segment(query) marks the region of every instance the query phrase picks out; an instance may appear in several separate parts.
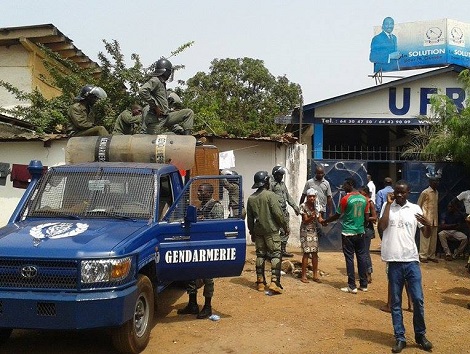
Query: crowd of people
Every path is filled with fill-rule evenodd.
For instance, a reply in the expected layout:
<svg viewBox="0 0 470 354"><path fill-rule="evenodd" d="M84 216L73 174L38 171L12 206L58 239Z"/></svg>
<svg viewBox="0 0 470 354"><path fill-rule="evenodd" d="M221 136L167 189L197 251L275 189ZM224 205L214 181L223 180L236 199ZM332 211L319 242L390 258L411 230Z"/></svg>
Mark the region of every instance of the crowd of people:
<svg viewBox="0 0 470 354"><path fill-rule="evenodd" d="M300 282L308 283L307 270L310 259L312 266L312 278L314 282L321 283L318 265L319 238L326 236L322 227L341 219L341 239L347 274L347 285L339 289L345 293L356 294L360 291L366 292L372 281L373 266L370 255L370 244L377 231L381 241L381 258L387 265L388 289L387 304L380 309L391 313L396 342L392 349L392 353L400 353L406 346L406 341L402 310L402 294L405 287L407 295L408 310L413 312L413 324L416 343L429 352L433 346L426 336L423 295L420 263L439 262L437 255L438 239L446 261L451 261L466 254L468 242L468 228L470 224L470 190L461 193L448 204L446 209L440 216L438 208L440 173L428 174L429 186L422 191L416 204L408 200L410 189L408 182L401 180L394 184L390 177L384 178L384 188L377 191L371 176L367 175L368 185L358 186L353 178L346 178L342 186L345 195L339 200L338 206L334 209L331 187L326 179L323 166L317 164L314 177L306 182L298 205L292 198L283 180L287 170L281 166L274 166L271 175L266 171L257 171L252 188L257 190L248 198L246 207L239 207L239 186L226 180L221 183L228 192L230 200L229 206L231 217L246 217L247 226L256 250L256 290L273 294L282 294L281 275L282 258L294 257L287 249L290 233L288 204L301 219L299 237L302 253ZM171 109L176 105L182 105L178 95L167 90L166 83L173 75L173 65L166 59L160 59L152 76L138 91L144 107L137 103L125 110L117 117L112 135L144 133L151 134L171 133L191 136L195 114L189 109ZM102 88L85 84L68 110L69 123L67 131L70 136L110 135L105 127L96 125L93 107L98 100L106 98L107 94ZM205 303L201 311L198 305L196 280L187 283L189 302L178 314L194 314L199 319L206 318L212 315L211 301L214 291L214 279L203 279ZM214 191L212 184L200 184L197 195L201 203L198 213L199 218L223 218L224 208L213 196ZM265 261L271 262L271 276L269 286L265 276ZM221 170L220 174L229 176L238 174L229 170ZM450 240L459 243L452 251L449 245ZM358 288L355 275L354 257L357 263ZM414 237L419 228L419 243ZM470 273L470 256L466 267ZM462 202L466 211L460 211Z"/></svg>
<svg viewBox="0 0 470 354"><path fill-rule="evenodd" d="M340 219L342 247L346 265L347 285L339 289L344 292L357 295L358 291L366 292L372 281L373 268L370 253L371 240L378 234L381 241L381 258L386 264L388 283L387 304L380 309L391 314L396 343L392 348L392 353L400 353L406 346L405 328L403 322L402 295L405 288L407 296L407 310L413 313L414 341L424 350L431 351L434 345L427 339L424 311L424 302L420 264L429 262L438 263L437 244L438 238L447 262L466 255L468 227L470 223L470 191L462 192L448 204L447 210L439 216L438 209L438 187L441 173L428 173L429 186L421 192L417 204L409 201L410 186L407 181L401 180L394 183L390 177L385 178L384 187L375 193L375 186L369 174L367 185L357 187L355 178L346 178L341 188L345 193L334 210L330 184L325 178L325 172L321 164L315 167L315 176L306 182L298 207L294 202L282 181L286 170L275 165L270 179L266 170L255 173L253 188L258 189L247 201L247 222L249 231L256 248L257 291L265 291L264 264L267 259L271 261L271 282L267 290L272 294L281 294L283 289L280 280L280 265L283 257L291 257L283 244L289 235L289 214L286 210L288 204L301 218L299 237L302 254L300 281L308 284L307 268L310 259L312 266L312 278L314 282L321 283L318 267L319 237L326 235L322 228ZM449 246L450 239L458 243L452 251ZM354 263L354 258L357 263L358 285ZM461 202L465 207L465 213L461 212ZM470 256L467 265L470 273ZM419 239L414 237L419 229Z"/></svg>

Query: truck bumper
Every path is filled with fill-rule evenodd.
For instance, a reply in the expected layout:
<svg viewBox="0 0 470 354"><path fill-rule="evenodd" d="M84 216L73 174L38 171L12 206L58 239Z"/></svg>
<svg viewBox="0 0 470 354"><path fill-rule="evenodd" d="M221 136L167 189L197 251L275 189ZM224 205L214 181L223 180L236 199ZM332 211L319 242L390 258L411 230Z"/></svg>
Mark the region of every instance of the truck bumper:
<svg viewBox="0 0 470 354"><path fill-rule="evenodd" d="M66 293L53 294L44 292L0 291L0 328L43 329L65 329L63 330L119 326L133 317L135 304L137 296L137 289L135 285L123 290L74 294Z"/></svg>

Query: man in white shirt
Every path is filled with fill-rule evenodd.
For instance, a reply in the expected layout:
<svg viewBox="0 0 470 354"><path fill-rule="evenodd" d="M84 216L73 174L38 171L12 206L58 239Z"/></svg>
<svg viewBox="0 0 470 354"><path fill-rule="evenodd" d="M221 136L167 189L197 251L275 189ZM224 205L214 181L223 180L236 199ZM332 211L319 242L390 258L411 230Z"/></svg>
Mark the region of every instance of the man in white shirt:
<svg viewBox="0 0 470 354"><path fill-rule="evenodd" d="M375 205L376 201L376 187L372 179L371 175L367 174L367 181L368 179L367 187L369 188L370 194L371 192L370 198L374 203Z"/></svg>
<svg viewBox="0 0 470 354"><path fill-rule="evenodd" d="M465 208L465 212L468 216L470 213L470 190L465 190L467 191L463 191L458 195L457 195L456 199L463 203L463 204Z"/></svg>
<svg viewBox="0 0 470 354"><path fill-rule="evenodd" d="M410 190L407 182L403 180L396 182L393 193L387 194L387 201L379 218L379 227L383 232L381 251L382 260L388 263L388 277L391 294L391 312L396 344L392 349L392 353L400 353L406 347L405 328L403 324L402 301L402 294L405 281L408 283L408 287L413 303L414 310L413 323L416 343L428 352L433 348L432 343L425 337L426 329L424 318L424 303L421 272L419 262L419 255L415 241L415 234L418 227L422 228L426 237L430 237L430 222L424 217L421 209L418 205L407 201Z"/></svg>

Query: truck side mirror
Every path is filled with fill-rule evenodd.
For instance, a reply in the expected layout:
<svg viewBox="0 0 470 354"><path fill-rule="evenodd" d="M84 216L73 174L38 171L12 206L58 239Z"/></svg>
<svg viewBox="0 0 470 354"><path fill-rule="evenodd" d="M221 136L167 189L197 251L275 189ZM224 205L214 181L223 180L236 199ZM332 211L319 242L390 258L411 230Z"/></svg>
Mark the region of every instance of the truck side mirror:
<svg viewBox="0 0 470 354"><path fill-rule="evenodd" d="M190 205L187 207L185 219L185 223L188 224L197 222L197 209L195 206L191 205Z"/></svg>

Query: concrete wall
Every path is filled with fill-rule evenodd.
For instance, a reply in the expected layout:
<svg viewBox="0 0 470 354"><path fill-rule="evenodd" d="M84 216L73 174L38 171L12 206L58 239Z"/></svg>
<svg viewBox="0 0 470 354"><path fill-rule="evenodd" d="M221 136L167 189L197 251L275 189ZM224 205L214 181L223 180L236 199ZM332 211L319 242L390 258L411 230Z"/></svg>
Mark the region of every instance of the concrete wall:
<svg viewBox="0 0 470 354"><path fill-rule="evenodd" d="M52 141L51 147L45 147L43 141L13 142L0 142L0 162L12 164L21 164L28 165L31 160L40 160L44 166L54 166L64 164L66 140ZM23 189L13 188L9 175L5 186L0 186L0 226L4 226L8 221L25 190Z"/></svg>
<svg viewBox="0 0 470 354"><path fill-rule="evenodd" d="M271 174L273 167L278 164L287 168L289 172L286 176L284 180L290 194L296 203L299 201L307 178L307 145L301 144L282 144L274 141L252 140L241 140L221 139L215 138L212 143L217 146L220 152L233 150L235 157L235 166L233 169L239 174L243 176L243 187L245 206L248 198L255 190L251 189L254 174L259 171L264 170ZM299 236L300 224L300 217L297 217L292 209L288 207L290 213L291 219L290 225L291 229L291 235L289 239L289 246L300 246Z"/></svg>
<svg viewBox="0 0 470 354"><path fill-rule="evenodd" d="M298 203L306 180L307 172L307 146L303 144L283 144L271 141L257 140L229 139L215 138L209 143L217 146L220 152L233 150L235 157L235 165L233 169L243 176L243 187L245 206L248 198L254 191L251 187L253 183L253 176L257 171L264 170L271 174L272 168L278 164L286 167L289 172L285 177L286 186L294 200ZM44 147L43 143L38 141L16 142L0 142L0 162L6 162L12 164L28 164L32 160L41 160L44 166L54 166L65 163L65 154L66 140L52 141L51 147ZM24 192L24 190L11 187L12 183L8 176L6 186L0 186L0 226L5 226ZM300 246L299 238L300 218L296 216L293 210L289 207L291 218L291 236L289 240L289 246Z"/></svg>
<svg viewBox="0 0 470 354"><path fill-rule="evenodd" d="M0 46L0 79L11 84L20 90L28 93L37 88L46 98L51 98L60 95L60 91L43 80L42 77L51 77L43 64L44 56L37 46L32 43L25 40L23 44L13 45L8 47ZM11 94L3 88L0 88L0 107L9 108L19 104L26 105L30 103L19 101Z"/></svg>
<svg viewBox="0 0 470 354"><path fill-rule="evenodd" d="M29 67L29 54L23 46L19 45L14 45L9 47L0 46L0 76L1 80L10 83L19 89L26 92L31 92L32 88L32 77L31 70ZM0 107L8 108L21 103L25 103L19 101L11 94L3 88L0 88Z"/></svg>

